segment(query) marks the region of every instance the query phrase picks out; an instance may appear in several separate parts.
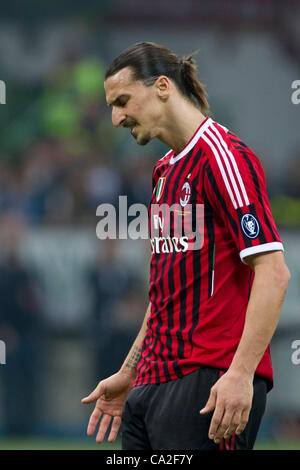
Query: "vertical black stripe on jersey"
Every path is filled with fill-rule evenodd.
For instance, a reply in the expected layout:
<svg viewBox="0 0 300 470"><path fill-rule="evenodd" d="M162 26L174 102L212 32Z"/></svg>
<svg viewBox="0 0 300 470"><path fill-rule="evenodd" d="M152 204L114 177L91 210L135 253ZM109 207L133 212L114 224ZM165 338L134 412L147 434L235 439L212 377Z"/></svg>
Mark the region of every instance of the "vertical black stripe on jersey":
<svg viewBox="0 0 300 470"><path fill-rule="evenodd" d="M195 329L198 323L199 319L200 302L201 290L201 262L200 249L193 251L193 272L192 274L194 282L193 283L193 291L192 314L192 325L188 332L188 338L191 345L191 357L193 353L193 345L192 336Z"/></svg>
<svg viewBox="0 0 300 470"><path fill-rule="evenodd" d="M265 233L262 226L259 222L259 219L257 214L256 209L254 204L250 204L249 208L252 215L253 213L254 215L254 216L258 222L260 227L259 228L258 239L261 244L266 243L267 243L267 241Z"/></svg>
<svg viewBox="0 0 300 470"><path fill-rule="evenodd" d="M212 294L212 281L214 266L214 255L215 235L213 219L213 210L208 200L206 195L204 193L205 211L204 218L208 236L208 293L208 298L210 298Z"/></svg>
<svg viewBox="0 0 300 470"><path fill-rule="evenodd" d="M204 216L205 226L207 230L208 238L208 294L207 298L211 298L212 286L212 278L214 267L214 255L215 235L213 219L213 210L211 205L205 192L204 177L207 165L208 165L208 159L203 166L202 181L202 197L204 201Z"/></svg>
<svg viewBox="0 0 300 470"><path fill-rule="evenodd" d="M255 188L257 192L258 199L263 209L264 217L266 226L267 226L271 233L274 241L278 240L277 239L276 235L275 235L270 222L267 216L263 202L262 197L261 191L257 175L252 163L248 156L246 152L242 151L241 152L241 153L247 163L250 170Z"/></svg>
<svg viewBox="0 0 300 470"><path fill-rule="evenodd" d="M245 246L245 248L248 248L253 246L252 239L246 236L243 230L241 230L241 234L242 233ZM244 213L243 213L241 208L236 208L237 212L240 223L241 225L242 216L243 218Z"/></svg>
<svg viewBox="0 0 300 470"><path fill-rule="evenodd" d="M214 192L222 208L225 213L232 228L238 240L239 234L239 230L237 224L228 210L225 202L221 194L216 181L214 177L213 173L209 164L208 164L206 168L206 173L212 189Z"/></svg>
<svg viewBox="0 0 300 470"><path fill-rule="evenodd" d="M156 184L155 178L155 174L157 171L156 167L154 166L152 174L152 194L153 192L155 187L157 183Z"/></svg>
<svg viewBox="0 0 300 470"><path fill-rule="evenodd" d="M238 137L234 134L230 132L228 132L227 135L228 135L230 140L233 144L237 144L243 148L244 149L248 149L249 147Z"/></svg>
<svg viewBox="0 0 300 470"><path fill-rule="evenodd" d="M180 281L181 287L179 295L180 301L180 316L179 314L180 321L180 327L176 331L176 335L178 342L178 346L177 350L179 359L184 357L184 344L181 331L186 327L186 318L185 314L186 310L186 299L187 301L186 292L187 279L186 268L186 255L184 254L181 258L179 262Z"/></svg>
<svg viewBox="0 0 300 470"><path fill-rule="evenodd" d="M261 245L267 243L266 237L262 227L260 223L259 226L259 232L258 237L257 237ZM250 214L251 212L259 223L259 219L256 211L255 204L253 203L248 206L250 210Z"/></svg>
<svg viewBox="0 0 300 470"><path fill-rule="evenodd" d="M163 362L163 367L165 375L166 380L168 381L171 379L168 368L167 364L166 364L163 352L164 346L161 340L160 331L160 330L162 326L161 313L161 309L159 309L160 313L158 318L160 319L159 323L156 328L157 334L157 338L160 338L160 348L158 354L158 355L161 359ZM163 276L166 271L167 255L165 254L161 267L161 273L159 283L160 288L161 292L161 295L162 301L165 297L163 281ZM155 339L154 348L155 350L157 343L157 339Z"/></svg>

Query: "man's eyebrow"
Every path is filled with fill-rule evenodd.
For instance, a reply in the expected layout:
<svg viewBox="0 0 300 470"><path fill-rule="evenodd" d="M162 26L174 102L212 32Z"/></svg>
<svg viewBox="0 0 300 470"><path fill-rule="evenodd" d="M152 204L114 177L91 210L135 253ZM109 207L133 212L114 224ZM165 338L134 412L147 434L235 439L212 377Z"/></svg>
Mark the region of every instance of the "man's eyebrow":
<svg viewBox="0 0 300 470"><path fill-rule="evenodd" d="M107 106L111 106L115 104L123 97L128 97L131 95L127 94L122 94L117 97L111 102L108 102L107 100Z"/></svg>

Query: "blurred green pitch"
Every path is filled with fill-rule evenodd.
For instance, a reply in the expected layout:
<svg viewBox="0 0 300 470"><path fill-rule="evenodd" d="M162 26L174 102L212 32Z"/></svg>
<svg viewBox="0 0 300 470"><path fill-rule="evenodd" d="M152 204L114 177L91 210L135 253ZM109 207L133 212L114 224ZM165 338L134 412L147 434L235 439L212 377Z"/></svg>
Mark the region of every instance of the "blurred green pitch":
<svg viewBox="0 0 300 470"><path fill-rule="evenodd" d="M96 441L89 441L85 439L75 440L56 439L28 438L22 439L0 439L0 450L100 450L121 450L121 441L119 440L114 443L109 443L105 442L99 445L94 442ZM300 450L300 441L286 441L282 440L280 441L259 441L255 446L254 450Z"/></svg>

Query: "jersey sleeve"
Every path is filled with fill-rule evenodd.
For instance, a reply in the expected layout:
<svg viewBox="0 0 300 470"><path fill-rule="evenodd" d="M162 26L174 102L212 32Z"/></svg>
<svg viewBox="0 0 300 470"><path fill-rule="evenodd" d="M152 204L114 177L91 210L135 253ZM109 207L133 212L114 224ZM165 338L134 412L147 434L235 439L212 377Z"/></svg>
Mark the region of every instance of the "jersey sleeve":
<svg viewBox="0 0 300 470"><path fill-rule="evenodd" d="M271 251L279 250L284 251L283 245L278 233L272 214L267 194L264 170L259 160L247 146L241 150L237 150L226 135L225 131L218 129L207 140L209 157L206 166L204 180L206 195L217 216L227 228L237 247L241 260L245 264L245 258L250 255Z"/></svg>

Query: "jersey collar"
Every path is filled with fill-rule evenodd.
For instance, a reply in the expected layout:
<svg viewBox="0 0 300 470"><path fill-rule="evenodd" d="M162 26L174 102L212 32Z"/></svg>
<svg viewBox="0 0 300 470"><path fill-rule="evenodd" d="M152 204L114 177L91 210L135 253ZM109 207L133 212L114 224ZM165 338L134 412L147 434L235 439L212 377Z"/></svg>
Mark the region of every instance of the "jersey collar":
<svg viewBox="0 0 300 470"><path fill-rule="evenodd" d="M201 124L198 128L195 133L190 140L186 145L181 151L180 153L176 155L172 155L169 162L171 164L173 164L182 158L187 154L190 152L190 151L195 145L199 139L211 124L213 121L212 119L207 117Z"/></svg>

